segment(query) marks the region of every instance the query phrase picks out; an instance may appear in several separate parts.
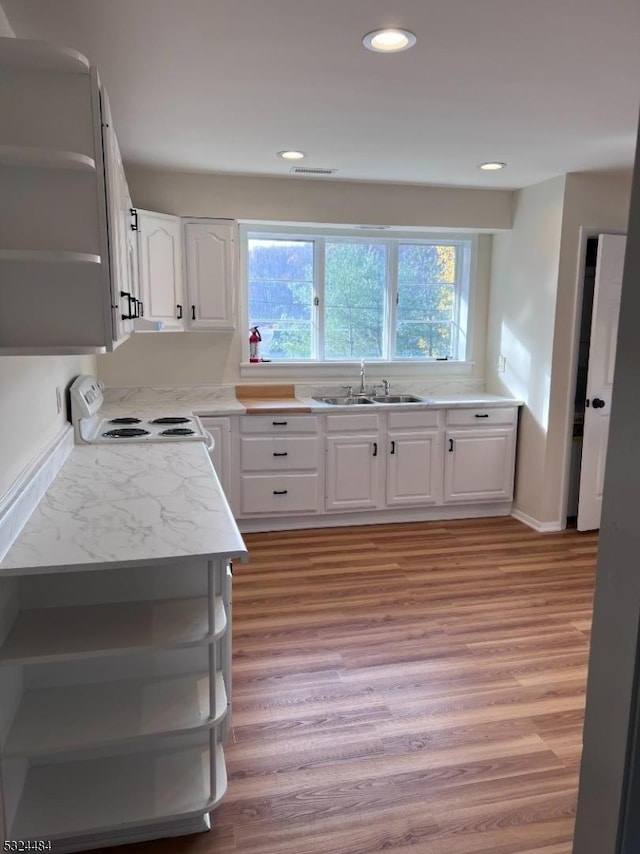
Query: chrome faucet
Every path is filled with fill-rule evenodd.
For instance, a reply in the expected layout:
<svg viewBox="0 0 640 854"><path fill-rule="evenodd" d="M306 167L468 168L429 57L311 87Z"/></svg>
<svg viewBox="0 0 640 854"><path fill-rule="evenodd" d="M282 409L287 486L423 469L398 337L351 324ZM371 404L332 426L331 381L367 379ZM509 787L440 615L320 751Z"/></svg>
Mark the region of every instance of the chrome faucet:
<svg viewBox="0 0 640 854"><path fill-rule="evenodd" d="M361 359L360 368L360 378L361 378L359 394L363 396L366 392L365 379L365 366L364 359Z"/></svg>
<svg viewBox="0 0 640 854"><path fill-rule="evenodd" d="M390 382L386 379L382 379L382 383L384 388L384 394L385 396L389 396L390 392Z"/></svg>

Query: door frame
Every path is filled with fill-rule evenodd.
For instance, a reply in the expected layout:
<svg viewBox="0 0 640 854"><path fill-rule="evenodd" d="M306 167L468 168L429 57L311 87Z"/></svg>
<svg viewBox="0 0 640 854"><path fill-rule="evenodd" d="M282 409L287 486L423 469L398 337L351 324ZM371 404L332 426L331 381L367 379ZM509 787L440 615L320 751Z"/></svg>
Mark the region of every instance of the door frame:
<svg viewBox="0 0 640 854"><path fill-rule="evenodd" d="M579 231L576 282L574 297L572 332L572 346L570 364L570 378L569 398L566 412L565 435L565 460L561 487L562 493L561 510L561 529L566 529L573 433L573 423L579 351L579 343L584 291L584 279L586 267L586 256L587 242L589 238L597 237L601 234L626 235L627 231L620 228L580 226Z"/></svg>

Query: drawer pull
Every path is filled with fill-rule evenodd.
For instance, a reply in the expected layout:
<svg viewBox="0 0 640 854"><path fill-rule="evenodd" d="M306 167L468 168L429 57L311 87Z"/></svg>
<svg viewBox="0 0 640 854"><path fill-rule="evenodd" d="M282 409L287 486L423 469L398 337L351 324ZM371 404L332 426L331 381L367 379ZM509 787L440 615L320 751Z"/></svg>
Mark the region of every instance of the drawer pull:
<svg viewBox="0 0 640 854"><path fill-rule="evenodd" d="M288 456L288 452L273 452L273 456L276 457L284 457Z"/></svg>
<svg viewBox="0 0 640 854"><path fill-rule="evenodd" d="M476 412L475 417L476 418L489 418L489 414L488 413L482 414L477 414Z"/></svg>
<svg viewBox="0 0 640 854"><path fill-rule="evenodd" d="M286 495L288 492L288 490L273 490L273 494L276 495Z"/></svg>
<svg viewBox="0 0 640 854"><path fill-rule="evenodd" d="M286 421L273 421L272 424L274 426L287 426L288 422Z"/></svg>

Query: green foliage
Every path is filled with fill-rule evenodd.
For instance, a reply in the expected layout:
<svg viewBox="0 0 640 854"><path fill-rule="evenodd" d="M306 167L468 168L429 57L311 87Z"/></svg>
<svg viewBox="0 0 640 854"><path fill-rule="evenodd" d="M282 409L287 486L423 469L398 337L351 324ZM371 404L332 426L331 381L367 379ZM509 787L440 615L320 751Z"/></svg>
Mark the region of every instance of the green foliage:
<svg viewBox="0 0 640 854"><path fill-rule="evenodd" d="M387 355L385 339L387 300L388 243L326 239L323 318L325 338L324 345L325 358L342 360L383 358ZM275 359L311 359L314 355L313 265L315 260L313 240L252 239L248 244L250 326L259 325L263 338L263 355ZM398 246L398 286L396 311L395 358L442 358L452 355L452 347L457 251L455 246L400 242Z"/></svg>

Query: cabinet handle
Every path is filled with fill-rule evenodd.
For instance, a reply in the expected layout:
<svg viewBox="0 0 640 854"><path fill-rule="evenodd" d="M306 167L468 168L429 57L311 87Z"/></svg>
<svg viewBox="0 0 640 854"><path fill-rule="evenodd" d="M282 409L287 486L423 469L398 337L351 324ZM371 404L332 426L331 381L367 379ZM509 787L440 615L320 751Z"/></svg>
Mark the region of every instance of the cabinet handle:
<svg viewBox="0 0 640 854"><path fill-rule="evenodd" d="M120 291L120 297L126 297L128 301L128 314L122 313L122 320L128 320L135 319L137 315L133 310L132 303L136 299L128 292Z"/></svg>
<svg viewBox="0 0 640 854"><path fill-rule="evenodd" d="M183 306L179 304L178 303L176 307L178 312L177 317L179 320L183 318Z"/></svg>
<svg viewBox="0 0 640 854"><path fill-rule="evenodd" d="M453 448L454 444L453 439L450 438L449 441L449 452L453 452L454 446Z"/></svg>
<svg viewBox="0 0 640 854"><path fill-rule="evenodd" d="M137 304L139 312L138 316L140 317L144 317L144 306L142 301L138 300L137 299Z"/></svg>
<svg viewBox="0 0 640 854"><path fill-rule="evenodd" d="M276 457L286 457L288 454L288 452L273 452L273 456Z"/></svg>
<svg viewBox="0 0 640 854"><path fill-rule="evenodd" d="M476 412L475 417L476 418L489 418L489 414L488 413L482 414L477 414Z"/></svg>
<svg viewBox="0 0 640 854"><path fill-rule="evenodd" d="M390 452L392 455L395 454L395 440L391 440L391 448Z"/></svg>
<svg viewBox="0 0 640 854"><path fill-rule="evenodd" d="M373 442L373 455L374 457L377 456L378 448L378 444L377 442Z"/></svg>
<svg viewBox="0 0 640 854"><path fill-rule="evenodd" d="M139 231L138 214L138 210L130 207L130 212L132 219L131 230L135 232Z"/></svg>
<svg viewBox="0 0 640 854"><path fill-rule="evenodd" d="M284 489L286 490L273 490L273 494L276 495L284 495L288 493L288 490Z"/></svg>
<svg viewBox="0 0 640 854"><path fill-rule="evenodd" d="M288 422L286 421L272 421L272 425L275 426L287 426Z"/></svg>
<svg viewBox="0 0 640 854"><path fill-rule="evenodd" d="M192 305L192 320L195 320L196 318L196 306L194 305Z"/></svg>

